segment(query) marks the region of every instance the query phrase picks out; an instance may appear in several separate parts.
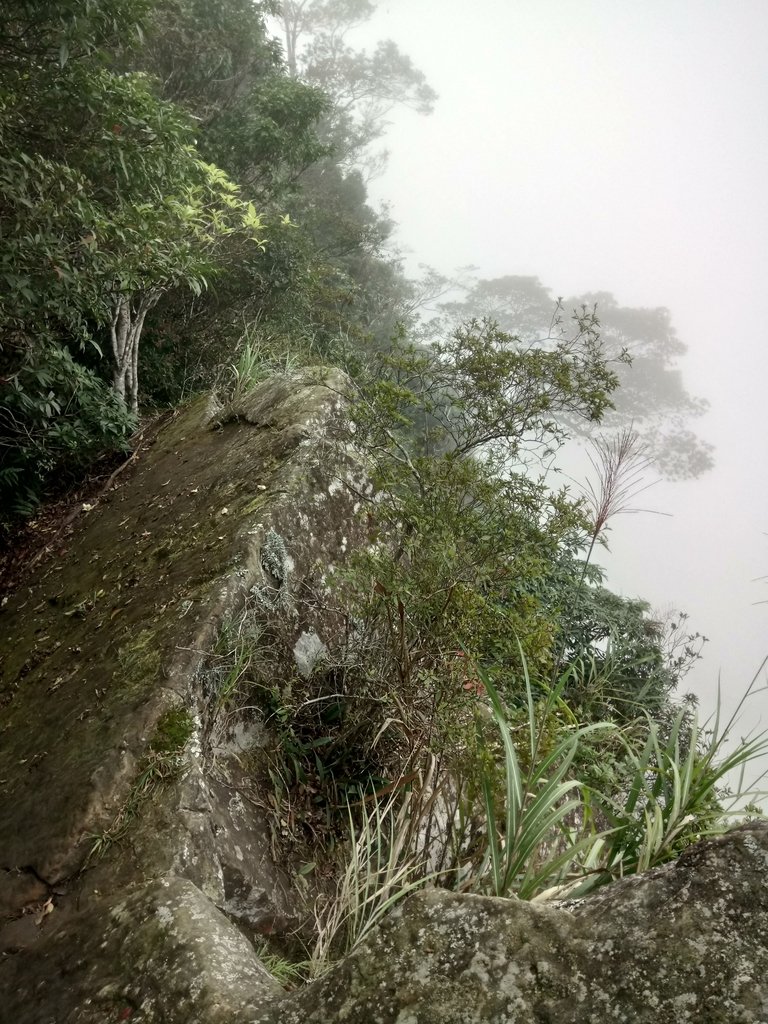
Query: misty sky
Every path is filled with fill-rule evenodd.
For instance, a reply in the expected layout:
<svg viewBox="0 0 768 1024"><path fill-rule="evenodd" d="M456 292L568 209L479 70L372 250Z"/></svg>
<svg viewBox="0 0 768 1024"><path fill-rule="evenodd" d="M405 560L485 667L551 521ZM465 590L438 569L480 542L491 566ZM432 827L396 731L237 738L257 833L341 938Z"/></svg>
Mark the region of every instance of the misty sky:
<svg viewBox="0 0 768 1024"><path fill-rule="evenodd" d="M625 306L667 306L689 354L681 363L687 389L709 399L712 412L693 426L716 445L717 469L695 483L657 485L646 500L673 518L649 515L616 520L609 557L601 556L616 591L689 611L692 626L711 638L704 660L686 682L711 709L719 673L728 703L736 701L768 651L767 583L754 580L768 572L768 470L765 405L768 376L768 327L762 306L768 279L768 8L766 0L405 0L381 0L380 12L355 42L392 37L425 73L441 97L431 119L396 111L386 142L391 154L388 169L370 188L374 199L390 201L410 270L423 261L443 272L474 263L480 276L536 275L558 296L606 289ZM763 693L752 702L742 732L759 720L768 727L768 698Z"/></svg>

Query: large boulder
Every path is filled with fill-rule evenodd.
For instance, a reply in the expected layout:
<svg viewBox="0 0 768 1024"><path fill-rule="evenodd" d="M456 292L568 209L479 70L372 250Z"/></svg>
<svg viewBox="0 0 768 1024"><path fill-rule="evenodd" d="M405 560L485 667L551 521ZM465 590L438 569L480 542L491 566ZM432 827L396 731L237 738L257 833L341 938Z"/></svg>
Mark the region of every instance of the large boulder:
<svg viewBox="0 0 768 1024"><path fill-rule="evenodd" d="M370 541L358 509L372 489L347 444L343 375L315 370L298 378L272 380L224 410L200 398L164 425L154 442L84 515L65 548L30 572L0 613L0 1018L20 1024L92 1024L123 1020L153 1024L564 1024L611 1021L620 1024L768 1024L768 826L752 825L690 848L675 863L635 878L624 879L577 903L539 905L427 890L406 900L358 949L313 985L286 995L259 962L264 937L286 952L307 925L308 881L265 806L272 794L254 778L269 732L258 707L263 690L288 685L299 676L321 679L336 632L349 628L328 581L351 549ZM242 652L261 665L253 693L238 688Z"/></svg>
<svg viewBox="0 0 768 1024"><path fill-rule="evenodd" d="M340 372L319 370L266 382L224 409L201 397L165 423L156 438L102 496L82 509L81 522L63 548L34 569L0 609L0 956L0 992L12 972L15 986L34 950L60 934L71 949L79 942L73 921L91 937L103 900L141 899L141 887L182 879L251 938L266 935L290 941L307 917L290 862L254 778L252 755L266 742L258 693L232 691L232 669L245 648L252 661L260 657L274 687L312 669L341 623L328 579L365 532L357 512L370 484L347 448L346 379Z"/></svg>
<svg viewBox="0 0 768 1024"><path fill-rule="evenodd" d="M675 862L645 874L618 881L582 901L557 907L429 890L411 897L360 947L319 982L256 1013L253 1024L603 1024L764 1024L768 1021L768 826L747 827L690 848Z"/></svg>
<svg viewBox="0 0 768 1024"><path fill-rule="evenodd" d="M137 889L107 897L52 929L26 956L13 956L4 966L3 1007L15 1024L102 1024L110 1021L177 1022L188 1024L246 1024L281 989L255 957L253 946L191 881L171 876Z"/></svg>

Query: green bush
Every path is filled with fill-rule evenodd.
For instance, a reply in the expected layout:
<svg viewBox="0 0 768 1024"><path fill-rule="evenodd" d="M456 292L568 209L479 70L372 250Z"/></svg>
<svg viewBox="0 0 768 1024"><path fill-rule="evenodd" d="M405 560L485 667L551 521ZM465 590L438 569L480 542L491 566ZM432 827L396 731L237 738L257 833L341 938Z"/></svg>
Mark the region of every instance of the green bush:
<svg viewBox="0 0 768 1024"><path fill-rule="evenodd" d="M41 343L30 350L20 367L6 379L0 410L0 525L7 528L14 519L31 515L55 481L57 487L75 481L94 460L107 453L126 450L135 422L120 400L98 376L75 361L67 349L55 343Z"/></svg>

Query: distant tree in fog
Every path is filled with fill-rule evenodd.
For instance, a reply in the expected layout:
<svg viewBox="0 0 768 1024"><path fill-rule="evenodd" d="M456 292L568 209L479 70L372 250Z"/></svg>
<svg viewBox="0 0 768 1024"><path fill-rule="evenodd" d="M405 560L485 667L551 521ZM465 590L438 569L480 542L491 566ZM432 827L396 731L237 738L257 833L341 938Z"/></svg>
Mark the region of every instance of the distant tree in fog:
<svg viewBox="0 0 768 1024"><path fill-rule="evenodd" d="M553 345L571 326L573 314L581 315L585 307L596 312L605 353L616 360L615 369L620 379L620 388L612 395L617 409L607 413L602 427L620 427L631 422L649 447L660 473L671 479L698 477L713 466L713 447L690 430L690 421L702 415L709 405L703 398L689 394L677 363L687 350L673 327L668 309L622 307L610 292L597 292L556 300L537 277L506 276L487 280L471 277L462 283L463 296L441 305L439 318L433 324L441 334L454 330L457 324L473 318L487 317L496 321L502 330L528 341L538 341L544 346ZM630 362L617 361L624 352L629 356Z"/></svg>
<svg viewBox="0 0 768 1024"><path fill-rule="evenodd" d="M348 45L349 32L369 20L378 6L371 0L284 0L279 18L288 67L291 74L322 90L332 100L332 109L323 122L326 138L333 147L335 159L348 167L355 166L369 177L381 170L387 154L370 152L368 147L382 136L387 126L387 115L395 106L407 106L424 115L432 111L436 96L422 73L392 40L379 41L371 52Z"/></svg>

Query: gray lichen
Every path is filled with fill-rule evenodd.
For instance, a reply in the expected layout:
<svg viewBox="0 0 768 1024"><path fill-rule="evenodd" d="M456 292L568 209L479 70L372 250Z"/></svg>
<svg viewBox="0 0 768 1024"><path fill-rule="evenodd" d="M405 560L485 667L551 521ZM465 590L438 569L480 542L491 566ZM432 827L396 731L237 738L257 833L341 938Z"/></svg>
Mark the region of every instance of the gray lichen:
<svg viewBox="0 0 768 1024"><path fill-rule="evenodd" d="M263 605L272 610L286 610L291 606L290 585L294 570L294 563L281 536L270 528L262 545L260 559L265 578L265 584L251 587L251 594Z"/></svg>

